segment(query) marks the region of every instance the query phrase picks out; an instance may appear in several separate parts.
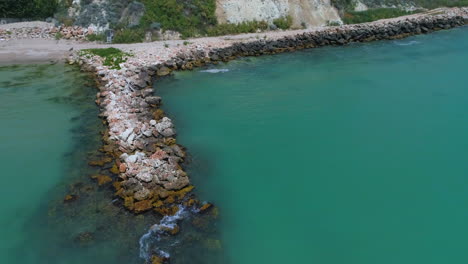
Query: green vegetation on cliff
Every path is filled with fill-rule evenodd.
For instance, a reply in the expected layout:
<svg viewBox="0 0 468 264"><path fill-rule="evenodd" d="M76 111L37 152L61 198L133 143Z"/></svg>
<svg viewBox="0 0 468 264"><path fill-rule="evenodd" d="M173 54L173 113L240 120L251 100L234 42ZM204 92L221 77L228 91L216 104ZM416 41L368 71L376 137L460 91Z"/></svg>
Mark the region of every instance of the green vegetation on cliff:
<svg viewBox="0 0 468 264"><path fill-rule="evenodd" d="M429 8L446 7L457 7L468 6L468 0L415 0L416 4L425 8Z"/></svg>
<svg viewBox="0 0 468 264"><path fill-rule="evenodd" d="M343 17L343 22L346 24L355 24L368 22L375 21L380 19L384 19L396 17L403 16L415 13L416 12L411 12L403 10L396 8L381 8L377 9L370 9L366 11L346 11Z"/></svg>
<svg viewBox="0 0 468 264"><path fill-rule="evenodd" d="M292 25L292 23L293 21L291 16L287 16L285 17L281 17L273 21L273 24L277 27L284 30L289 29Z"/></svg>
<svg viewBox="0 0 468 264"><path fill-rule="evenodd" d="M253 33L257 31L257 30L261 30L262 31L268 29L268 23L263 21L248 21L237 24L233 24L229 23L225 24L219 24L215 26L208 28L206 32L208 36L213 36L228 35L244 33Z"/></svg>
<svg viewBox="0 0 468 264"><path fill-rule="evenodd" d="M218 24L215 12L216 10L216 0L142 0L145 6L145 12L141 20L140 27L145 30L152 30L156 29L171 30L180 32L183 38L202 36L206 35L211 36L246 33L252 33L258 30L267 30L269 25L264 21L248 21L236 24ZM292 21L292 17L284 17L273 21L278 28L285 29L290 28ZM142 33L139 37L143 38Z"/></svg>
<svg viewBox="0 0 468 264"><path fill-rule="evenodd" d="M58 6L58 0L0 0L0 18L29 18L34 19L52 17L56 11Z"/></svg>
<svg viewBox="0 0 468 264"><path fill-rule="evenodd" d="M363 23L366 22L412 14L421 10L409 11L402 9L409 7L425 9L432 9L440 7L455 7L468 6L468 0L414 0L410 1L396 0L359 0L370 8L369 10L363 11L354 11L357 1L355 0L331 0L332 4L340 11L344 23L349 24ZM382 8L382 6L395 6L400 8Z"/></svg>
<svg viewBox="0 0 468 264"><path fill-rule="evenodd" d="M183 37L188 37L205 34L208 28L217 24L215 13L216 7L216 0L210 0L142 0L146 10L141 20L141 26L146 29L148 29L153 25L159 25L164 30L172 30L180 32Z"/></svg>

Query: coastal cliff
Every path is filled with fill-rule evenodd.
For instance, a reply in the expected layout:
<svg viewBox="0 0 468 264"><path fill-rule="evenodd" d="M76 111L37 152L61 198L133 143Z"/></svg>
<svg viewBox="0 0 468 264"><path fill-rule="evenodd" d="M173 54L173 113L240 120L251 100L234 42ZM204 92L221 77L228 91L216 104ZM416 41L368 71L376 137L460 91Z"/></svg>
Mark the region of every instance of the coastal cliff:
<svg viewBox="0 0 468 264"><path fill-rule="evenodd" d="M275 19L288 16L292 17L292 26L297 28L301 27L320 26L325 25L332 21L341 21L340 17L336 8L331 4L330 0L268 0L264 1L258 0L251 1L247 0L217 0L216 11L218 22L223 23L238 23L255 20L260 21L267 21L271 22Z"/></svg>

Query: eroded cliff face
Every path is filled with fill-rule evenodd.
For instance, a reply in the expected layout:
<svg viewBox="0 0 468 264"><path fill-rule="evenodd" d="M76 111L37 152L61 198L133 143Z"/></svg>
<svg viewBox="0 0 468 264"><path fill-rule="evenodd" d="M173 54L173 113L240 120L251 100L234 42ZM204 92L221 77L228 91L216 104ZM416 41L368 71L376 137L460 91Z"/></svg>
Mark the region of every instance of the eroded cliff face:
<svg viewBox="0 0 468 264"><path fill-rule="evenodd" d="M299 28L305 26L309 27L314 26L321 26L325 25L329 22L337 21L341 21L337 10L331 5L330 0L217 0L217 8L216 13L219 23L237 23L254 20L261 21L272 21L280 17L291 16L293 20L293 27Z"/></svg>

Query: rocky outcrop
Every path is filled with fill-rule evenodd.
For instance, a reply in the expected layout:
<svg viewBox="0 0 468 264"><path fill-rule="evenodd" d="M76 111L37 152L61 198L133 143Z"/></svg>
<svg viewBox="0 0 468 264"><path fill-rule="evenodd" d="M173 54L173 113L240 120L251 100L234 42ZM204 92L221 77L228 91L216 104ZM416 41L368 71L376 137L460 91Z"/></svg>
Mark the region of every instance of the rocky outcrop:
<svg viewBox="0 0 468 264"><path fill-rule="evenodd" d="M300 28L304 26L322 26L332 21L341 21L337 11L331 4L329 0L243 0L217 0L217 8L216 12L219 23L237 23L254 20L271 22L275 19L283 17L290 16L293 20L293 27Z"/></svg>

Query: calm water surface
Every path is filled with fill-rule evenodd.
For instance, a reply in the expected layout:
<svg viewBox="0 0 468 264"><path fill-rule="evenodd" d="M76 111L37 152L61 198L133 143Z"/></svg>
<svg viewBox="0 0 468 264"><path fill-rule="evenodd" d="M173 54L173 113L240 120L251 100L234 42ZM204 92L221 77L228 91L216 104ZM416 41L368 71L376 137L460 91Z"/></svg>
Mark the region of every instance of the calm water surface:
<svg viewBox="0 0 468 264"><path fill-rule="evenodd" d="M116 179L109 171L113 164L109 163L102 167L90 167L87 161L103 159L102 153L97 150L102 147L101 136L103 125L98 116L98 108L94 103L96 90L91 79L76 68L59 64L45 65L0 66L0 179L3 187L0 193L0 224L2 228L0 243L0 263L17 264L117 264L141 264L146 262L140 256L140 239L152 225L159 223L160 217L151 212L141 215L135 215L122 208L122 200L114 196L114 190L110 183L99 187L90 176L104 174ZM143 252L150 256L163 249L173 257L171 263L182 264L226 263L219 239L218 230L211 214L197 216L189 214L185 220L179 224L181 231L177 236L150 237L144 241L151 245ZM74 195L72 201L64 202L66 195Z"/></svg>
<svg viewBox="0 0 468 264"><path fill-rule="evenodd" d="M193 180L202 198L213 201L220 209L223 246L231 263L409 264L420 263L468 263L468 88L467 84L468 52L468 28L463 28L403 40L316 49L274 56L244 59L192 72L184 72L156 83L157 93L163 96L165 110L174 119L179 132L178 142L188 147L192 157L190 168Z"/></svg>

